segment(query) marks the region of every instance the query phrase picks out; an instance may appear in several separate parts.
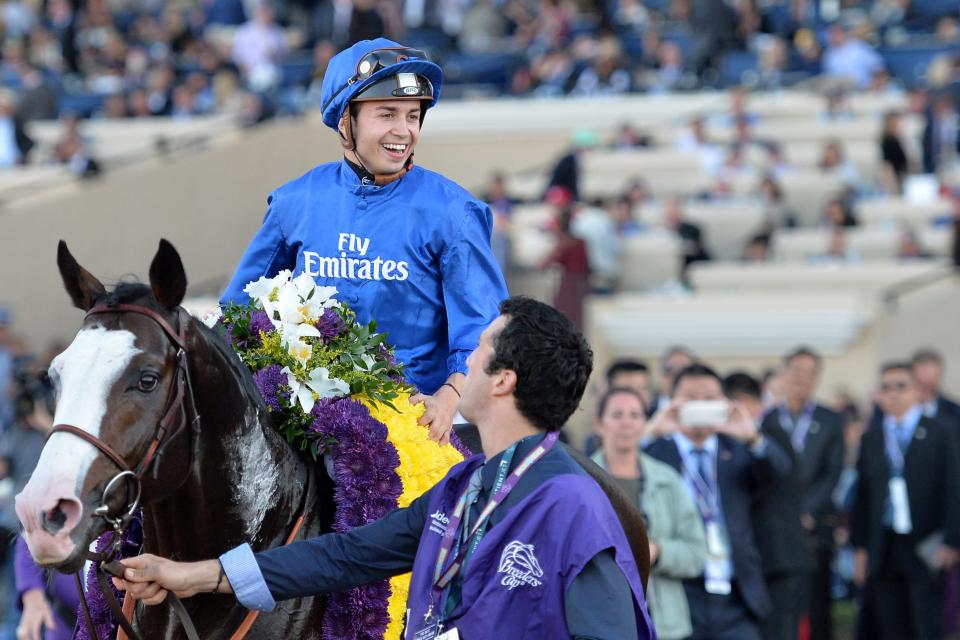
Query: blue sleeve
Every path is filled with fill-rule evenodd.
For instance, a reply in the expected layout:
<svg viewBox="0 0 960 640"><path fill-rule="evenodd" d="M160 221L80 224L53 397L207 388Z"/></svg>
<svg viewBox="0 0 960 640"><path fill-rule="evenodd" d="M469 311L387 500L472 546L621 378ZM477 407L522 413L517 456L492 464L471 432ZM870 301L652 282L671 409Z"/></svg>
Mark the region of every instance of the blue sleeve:
<svg viewBox="0 0 960 640"><path fill-rule="evenodd" d="M628 638L639 638L631 588L626 578L616 563L612 549L607 549L593 557L568 587L564 602L565 614L568 629L572 637L577 640L610 640Z"/></svg>
<svg viewBox="0 0 960 640"><path fill-rule="evenodd" d="M249 609L254 609L262 611L272 611L275 607L275 601L264 580L251 547L246 543L221 555L219 559L225 575L239 603Z"/></svg>
<svg viewBox="0 0 960 640"><path fill-rule="evenodd" d="M268 208L262 225L249 244L220 300L221 306L230 302L245 303L250 299L242 290L249 282L257 280L262 276L271 277L283 269L293 269L296 264L296 248L287 242L278 219L277 206L277 196L275 192L268 199Z"/></svg>
<svg viewBox="0 0 960 640"><path fill-rule="evenodd" d="M273 600L277 601L343 590L400 575L411 570L426 520L431 490L405 508L393 511L377 521L341 534L328 534L261 552L254 555L262 584L266 586ZM225 571L233 587L234 582L225 565ZM249 593L255 593L257 589L249 589Z"/></svg>
<svg viewBox="0 0 960 640"><path fill-rule="evenodd" d="M449 354L447 362L448 373L467 373L466 359L478 344L480 333L499 315L499 303L507 297L506 284L491 248L492 214L487 206L472 200L467 202L462 220L454 241L448 246L440 262L443 285L444 302L447 314Z"/></svg>

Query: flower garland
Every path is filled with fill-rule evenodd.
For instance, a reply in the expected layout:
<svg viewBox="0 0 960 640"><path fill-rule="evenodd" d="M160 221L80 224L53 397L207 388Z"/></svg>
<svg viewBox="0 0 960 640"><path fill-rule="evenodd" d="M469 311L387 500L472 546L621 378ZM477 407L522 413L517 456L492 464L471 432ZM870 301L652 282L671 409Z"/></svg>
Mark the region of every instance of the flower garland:
<svg viewBox="0 0 960 640"><path fill-rule="evenodd" d="M333 531L344 532L373 521L398 507L405 507L444 477L450 468L470 453L455 438L452 445L441 446L430 440L426 429L417 423L425 408L408 402L413 391L404 378L403 369L374 323L360 326L351 310L335 299L336 289L318 286L304 273L294 278L287 270L270 279L262 278L243 289L253 300L246 306L229 305L220 317L207 319L226 328L227 338L253 373L255 383L269 409L276 427L294 446L316 458L328 454L333 464L335 513ZM384 582L330 595L321 633L324 640L400 639L409 586L408 574Z"/></svg>
<svg viewBox="0 0 960 640"><path fill-rule="evenodd" d="M374 323L359 325L352 310L335 299L336 289L317 286L310 276L293 276L285 270L272 279L262 278L243 289L252 297L248 305L233 304L203 320L209 326L218 328L250 370L277 429L293 446L315 460L330 456L334 485L334 532L345 532L378 519L397 507L405 507L436 483L470 452L453 436L451 445L442 446L430 440L426 429L417 423L425 408L409 402L413 390L405 380L402 367ZM322 627L323 640L399 640L402 631L409 586L409 575L329 595ZM112 633L115 628L107 604L91 598L91 610L99 632ZM134 555L139 546L124 543L122 558ZM97 540L98 551L110 544L110 533ZM90 640L82 626L77 638Z"/></svg>

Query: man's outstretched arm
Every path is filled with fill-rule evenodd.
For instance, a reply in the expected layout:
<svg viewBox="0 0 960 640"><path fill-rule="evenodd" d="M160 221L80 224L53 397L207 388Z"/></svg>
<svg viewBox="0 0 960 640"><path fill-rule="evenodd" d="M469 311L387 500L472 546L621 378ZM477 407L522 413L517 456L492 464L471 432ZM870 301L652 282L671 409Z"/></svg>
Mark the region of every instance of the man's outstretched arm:
<svg viewBox="0 0 960 640"><path fill-rule="evenodd" d="M150 605L161 603L169 590L182 598L205 592L234 593L245 607L272 610L276 601L342 590L408 572L412 567L428 510L430 490L405 509L397 509L377 521L343 534L329 534L254 554L248 545L242 545L224 554L220 559L188 563L176 562L148 554L123 560L126 569L123 581L116 581L119 588Z"/></svg>

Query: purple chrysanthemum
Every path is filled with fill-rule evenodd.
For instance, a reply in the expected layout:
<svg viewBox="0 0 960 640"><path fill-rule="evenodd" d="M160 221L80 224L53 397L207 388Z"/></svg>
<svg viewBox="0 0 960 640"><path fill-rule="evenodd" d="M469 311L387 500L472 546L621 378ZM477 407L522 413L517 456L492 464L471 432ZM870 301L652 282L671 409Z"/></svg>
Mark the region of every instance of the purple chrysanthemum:
<svg viewBox="0 0 960 640"><path fill-rule="evenodd" d="M253 376L254 382L265 402L272 411L280 411L282 408L279 401L281 397L289 397L286 392L288 382L286 374L282 373L281 366L274 364L256 372Z"/></svg>
<svg viewBox="0 0 960 640"><path fill-rule="evenodd" d="M338 312L335 309L327 308L314 326L320 331L322 342L327 343L337 338L347 328Z"/></svg>
<svg viewBox="0 0 960 640"><path fill-rule="evenodd" d="M251 339L259 343L261 333L269 333L275 329L269 317L265 311L258 310L251 313L249 324L249 332Z"/></svg>
<svg viewBox="0 0 960 640"><path fill-rule="evenodd" d="M319 440L334 439L337 443L331 452L334 470L336 511L333 530L343 532L378 519L397 506L397 501L402 491L402 484L395 471L400 461L396 449L387 439L387 427L372 416L364 405L349 398L320 400L311 412L315 420L308 430ZM380 582L329 596L322 634L324 640L355 640L381 638L388 625L387 603L390 595L389 582Z"/></svg>

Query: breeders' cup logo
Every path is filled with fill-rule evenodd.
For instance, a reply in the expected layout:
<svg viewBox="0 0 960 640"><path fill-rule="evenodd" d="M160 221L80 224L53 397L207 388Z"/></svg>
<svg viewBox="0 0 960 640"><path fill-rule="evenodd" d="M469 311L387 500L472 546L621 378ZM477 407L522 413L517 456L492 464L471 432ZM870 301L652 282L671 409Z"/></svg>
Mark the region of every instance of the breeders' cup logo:
<svg viewBox="0 0 960 640"><path fill-rule="evenodd" d="M511 590L520 585L527 585L533 587L541 586L542 582L538 578L543 577L543 571L533 552L535 546L522 543L518 541L513 541L504 548L499 564L498 573L504 574L501 580L501 584Z"/></svg>
<svg viewBox="0 0 960 640"><path fill-rule="evenodd" d="M438 510L438 511L430 515L430 524L429 531L443 536L449 523L449 518L443 513Z"/></svg>

